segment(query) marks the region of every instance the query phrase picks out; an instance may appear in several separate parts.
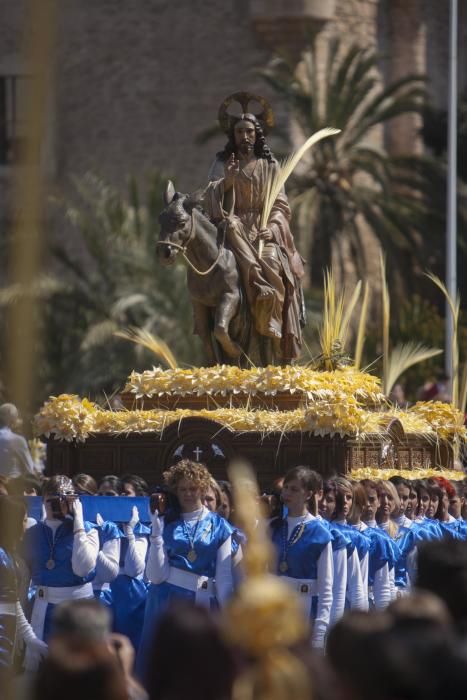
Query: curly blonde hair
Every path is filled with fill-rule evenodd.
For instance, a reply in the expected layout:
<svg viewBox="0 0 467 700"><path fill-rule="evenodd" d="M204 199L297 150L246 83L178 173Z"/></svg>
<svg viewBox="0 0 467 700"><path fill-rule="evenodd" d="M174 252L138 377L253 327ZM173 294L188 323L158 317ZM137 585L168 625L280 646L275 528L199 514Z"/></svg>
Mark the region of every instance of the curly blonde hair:
<svg viewBox="0 0 467 700"><path fill-rule="evenodd" d="M163 473L164 482L172 492L176 493L177 485L182 479L186 479L195 483L200 489L203 495L204 495L210 486L212 477L210 473L205 465L188 459L183 459Z"/></svg>

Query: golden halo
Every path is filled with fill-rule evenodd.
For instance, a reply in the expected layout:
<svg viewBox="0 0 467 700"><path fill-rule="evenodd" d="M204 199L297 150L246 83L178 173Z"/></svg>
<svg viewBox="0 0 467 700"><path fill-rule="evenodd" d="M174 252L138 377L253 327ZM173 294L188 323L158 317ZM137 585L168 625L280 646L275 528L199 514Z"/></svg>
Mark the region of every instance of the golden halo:
<svg viewBox="0 0 467 700"><path fill-rule="evenodd" d="M219 107L218 116L219 123L223 131L228 135L234 123L238 120L238 116L235 116L228 113L228 108L234 101L241 105L241 114L252 113L260 122L266 134L274 125L274 117L272 109L268 101L261 96L247 92L241 91L232 94L225 99ZM254 101L260 103L263 108L262 112L258 114L248 111L248 105Z"/></svg>

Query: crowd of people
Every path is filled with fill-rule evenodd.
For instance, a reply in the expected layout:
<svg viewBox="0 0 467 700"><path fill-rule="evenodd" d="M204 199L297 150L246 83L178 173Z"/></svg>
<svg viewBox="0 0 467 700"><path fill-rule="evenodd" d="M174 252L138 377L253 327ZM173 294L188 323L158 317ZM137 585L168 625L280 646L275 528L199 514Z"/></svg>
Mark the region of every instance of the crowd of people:
<svg viewBox="0 0 467 700"><path fill-rule="evenodd" d="M37 481L31 477L2 478L0 504L0 676L22 667L43 685L62 657L54 652L59 624L77 627L77 634L109 638L113 655L125 671L125 692L144 697L145 685L153 695L161 682L154 666L155 655L162 660L168 653L160 648L163 625L175 645L174 628L185 625L211 625L203 616L226 606L243 580L242 560L249 540L235 522L236 505L229 482L215 480L203 464L184 459L165 471L163 484L150 488L140 476L105 476L98 484L91 475L55 476ZM327 650L326 665L335 663L349 675L345 683L358 682L357 664L341 660L347 652L351 659L360 641L371 659L379 645L381 655L411 622L413 593L415 585L430 589L446 600L457 622L463 619L466 603L457 601L467 579L466 481L452 482L440 477L410 481L397 476L385 481L352 482L341 476L324 480L312 469L302 466L291 469L259 498L261 516L265 519L275 553L273 572L300 598L303 615L311 624L311 648L317 657ZM109 521L98 515L93 523L84 518L81 496L147 496L147 512L141 513L133 506L130 517ZM447 609L421 596L419 613L432 635L454 634ZM441 545L438 555L455 557L448 580L425 562L424 547ZM42 495L42 518L28 518L25 495ZM99 631L81 630L82 618L99 621ZM186 612L190 603L202 608L204 612ZM133 653L135 657L135 673L142 685L132 679ZM87 641L81 653L89 660Z"/></svg>

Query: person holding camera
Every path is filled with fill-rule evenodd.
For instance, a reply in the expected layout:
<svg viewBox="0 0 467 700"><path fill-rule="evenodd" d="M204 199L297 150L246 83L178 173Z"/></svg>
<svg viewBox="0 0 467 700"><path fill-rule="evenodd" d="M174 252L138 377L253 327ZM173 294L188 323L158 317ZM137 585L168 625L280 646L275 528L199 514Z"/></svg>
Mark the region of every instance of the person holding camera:
<svg viewBox="0 0 467 700"><path fill-rule="evenodd" d="M167 511L162 518L155 502L151 508L152 530L146 572L150 584L148 594L140 652L137 658L137 666L141 677L145 672L147 651L150 646L156 624L162 612L174 601L187 600L208 608L217 603L222 605L233 592L232 559L232 528L228 522L215 512L211 512L203 503L212 476L203 464L184 459L163 473L165 483L177 500L177 509Z"/></svg>
<svg viewBox="0 0 467 700"><path fill-rule="evenodd" d="M31 625L39 638L47 641L49 633L51 615L55 605L67 600L87 598L93 598L92 580L94 576L99 549L99 538L97 530L89 523L84 521L82 505L75 492L72 482L68 477L58 475L52 477L45 485L43 494L46 518L27 530L24 540L24 557L31 572L32 584L37 587L31 620ZM28 650L26 657L25 664L27 670L35 670L39 658Z"/></svg>

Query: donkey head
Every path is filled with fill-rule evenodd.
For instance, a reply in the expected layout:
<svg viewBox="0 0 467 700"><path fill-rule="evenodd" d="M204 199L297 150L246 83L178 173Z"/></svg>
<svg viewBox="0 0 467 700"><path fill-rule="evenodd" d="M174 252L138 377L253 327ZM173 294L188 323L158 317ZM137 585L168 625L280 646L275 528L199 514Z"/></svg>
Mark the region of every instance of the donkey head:
<svg viewBox="0 0 467 700"><path fill-rule="evenodd" d="M202 194L198 193L188 195L177 192L169 179L164 194L165 207L159 216L160 232L158 244L158 257L163 264L170 265L174 263L178 253L186 246L192 234L193 226L192 214L194 208L199 208Z"/></svg>

